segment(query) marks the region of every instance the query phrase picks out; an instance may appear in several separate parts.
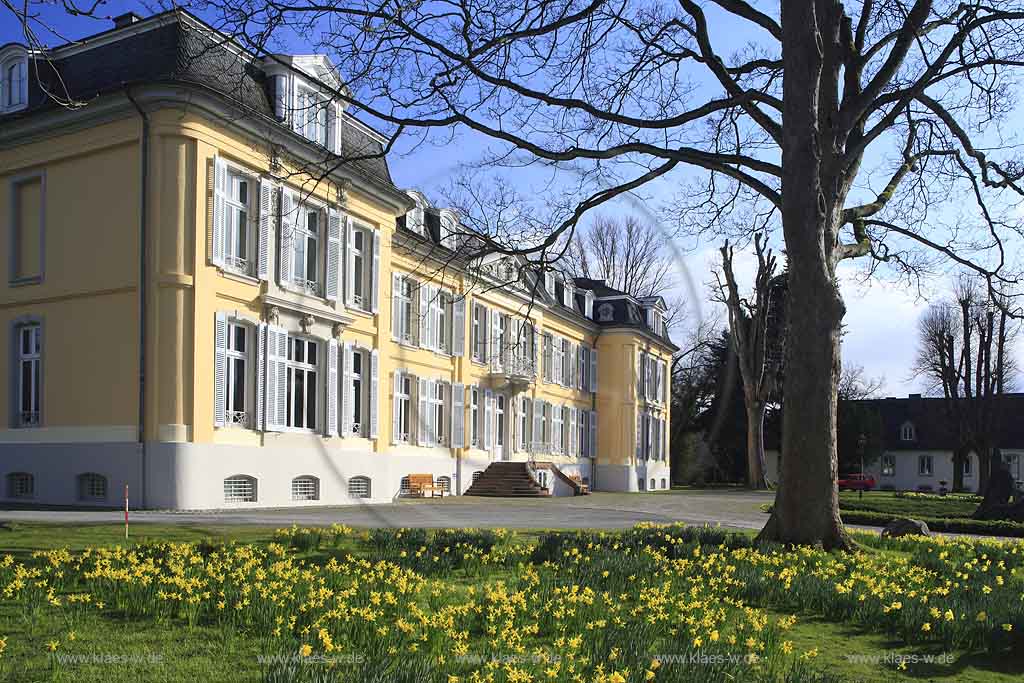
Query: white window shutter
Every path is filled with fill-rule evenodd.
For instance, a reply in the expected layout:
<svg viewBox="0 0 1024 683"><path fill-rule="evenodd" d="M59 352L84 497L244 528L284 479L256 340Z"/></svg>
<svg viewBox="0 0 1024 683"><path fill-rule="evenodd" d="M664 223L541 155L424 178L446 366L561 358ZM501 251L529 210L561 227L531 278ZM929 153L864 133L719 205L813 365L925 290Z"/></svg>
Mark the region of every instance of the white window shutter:
<svg viewBox="0 0 1024 683"><path fill-rule="evenodd" d="M228 329L227 316L223 313L216 313L215 318L215 373L214 382L215 392L214 415L214 426L223 427L226 422L227 384L227 359Z"/></svg>
<svg viewBox="0 0 1024 683"><path fill-rule="evenodd" d="M213 198L212 254L211 260L214 265L224 266L225 262L227 227L227 207L226 203L229 192L229 179L226 160L218 156L214 158Z"/></svg>
<svg viewBox="0 0 1024 683"><path fill-rule="evenodd" d="M286 285L292 281L293 266L292 259L292 243L296 222L296 215L298 210L296 197L292 191L283 188L281 192L279 230L280 234L279 245L278 270L280 284Z"/></svg>
<svg viewBox="0 0 1024 683"><path fill-rule="evenodd" d="M283 431L287 421L287 333L286 329L270 325L267 330L266 417L266 431Z"/></svg>
<svg viewBox="0 0 1024 683"><path fill-rule="evenodd" d="M339 127L338 123L339 115L337 104L332 101L327 107L326 117L327 119L327 133L326 137L327 143L326 147L332 152L336 154L340 153L339 138Z"/></svg>
<svg viewBox="0 0 1024 683"><path fill-rule="evenodd" d="M450 431L451 437L450 443L452 448L462 448L465 444L465 388L463 384L456 383L452 385L451 397L451 427Z"/></svg>
<svg viewBox="0 0 1024 683"><path fill-rule="evenodd" d="M274 201L276 186L271 180L265 177L261 177L260 184L259 214L257 244L257 275L260 280L267 281L269 277L270 251L273 238L272 234L274 218Z"/></svg>
<svg viewBox="0 0 1024 683"><path fill-rule="evenodd" d="M597 415L596 411L589 411L589 453L590 457L595 458L597 457Z"/></svg>
<svg viewBox="0 0 1024 683"><path fill-rule="evenodd" d="M417 422L417 444L423 446L427 445L428 439L427 402L427 380L420 378L418 381L418 386L417 397L418 401Z"/></svg>
<svg viewBox="0 0 1024 683"><path fill-rule="evenodd" d="M494 439L494 396L491 389L485 389L484 412L484 450L492 450Z"/></svg>
<svg viewBox="0 0 1024 683"><path fill-rule="evenodd" d="M578 449L577 416L577 409L574 407L569 407L569 421L570 425L569 444L569 455L575 457L579 456Z"/></svg>
<svg viewBox="0 0 1024 683"><path fill-rule="evenodd" d="M538 375L537 365L539 359L542 355L539 342L540 336L536 324L531 324L531 331L532 337L531 348L534 356L531 359L532 371L532 375L535 379Z"/></svg>
<svg viewBox="0 0 1024 683"><path fill-rule="evenodd" d="M341 273L341 224L342 218L336 208L328 208L326 256L325 298L333 302L338 301Z"/></svg>
<svg viewBox="0 0 1024 683"><path fill-rule="evenodd" d="M391 444L398 443L401 436L401 410L399 394L402 392L402 373L396 370L393 374L392 429L392 433Z"/></svg>
<svg viewBox="0 0 1024 683"><path fill-rule="evenodd" d="M428 401L428 408L426 413L427 431L427 445L431 447L437 445L437 435L438 431L436 407L435 400L437 385L437 380L427 380L426 384Z"/></svg>
<svg viewBox="0 0 1024 683"><path fill-rule="evenodd" d="M590 350L590 385L589 390L592 392L597 392L598 388L598 349L595 347Z"/></svg>
<svg viewBox="0 0 1024 683"><path fill-rule="evenodd" d="M429 348L433 345L430 342L428 334L428 321L430 317L429 306L429 295L430 289L425 283L418 286L418 300L419 306L417 311L418 319L418 345L422 348Z"/></svg>
<svg viewBox="0 0 1024 683"><path fill-rule="evenodd" d="M374 439L379 438L378 413L379 375L379 350L373 349L370 354L370 374L369 397L369 404L367 408L367 412L369 416L369 438Z"/></svg>
<svg viewBox="0 0 1024 683"><path fill-rule="evenodd" d="M379 231L371 231L370 238L372 241L372 259L371 282L369 295L371 300L371 313L378 313L378 301L380 297L380 247L381 241Z"/></svg>
<svg viewBox="0 0 1024 683"><path fill-rule="evenodd" d="M539 399L532 400L532 421L533 425L532 440L532 445L531 450L536 451L540 449L543 433L543 402Z"/></svg>
<svg viewBox="0 0 1024 683"><path fill-rule="evenodd" d="M401 333L402 313L400 305L400 295L402 284L402 276L398 274L392 274L392 338L401 342Z"/></svg>
<svg viewBox="0 0 1024 683"><path fill-rule="evenodd" d="M642 351L638 354L637 369L637 386L636 391L638 400L643 400L646 395L644 385L645 365L644 361L645 357Z"/></svg>
<svg viewBox="0 0 1024 683"><path fill-rule="evenodd" d="M261 321L257 327L257 336L255 358L256 356L256 388L255 423L255 429L262 431L265 427L265 403L266 371L266 354L267 324Z"/></svg>
<svg viewBox="0 0 1024 683"><path fill-rule="evenodd" d="M355 287L355 272L354 227L351 218L346 215L344 229L345 269L345 288L344 299L345 305L351 307L355 305L354 297Z"/></svg>
<svg viewBox="0 0 1024 683"><path fill-rule="evenodd" d="M326 409L325 436L338 436L338 399L339 395L338 380L338 343L336 339L330 338L327 344L327 355L326 364L327 368L326 387Z"/></svg>
<svg viewBox="0 0 1024 683"><path fill-rule="evenodd" d="M342 390L343 400L341 414L341 436L346 437L352 436L353 431L354 411L357 398L354 393L353 360L353 346L351 342L345 342L342 347Z"/></svg>
<svg viewBox="0 0 1024 683"><path fill-rule="evenodd" d="M465 352L466 328L466 302L465 298L459 297L453 302L451 319L452 321L452 355L457 356L463 356Z"/></svg>
<svg viewBox="0 0 1024 683"><path fill-rule="evenodd" d="M581 409L578 412L578 436L579 440L578 447L578 452L581 457L585 457L589 455L588 442L588 429L589 425L588 418L588 411Z"/></svg>

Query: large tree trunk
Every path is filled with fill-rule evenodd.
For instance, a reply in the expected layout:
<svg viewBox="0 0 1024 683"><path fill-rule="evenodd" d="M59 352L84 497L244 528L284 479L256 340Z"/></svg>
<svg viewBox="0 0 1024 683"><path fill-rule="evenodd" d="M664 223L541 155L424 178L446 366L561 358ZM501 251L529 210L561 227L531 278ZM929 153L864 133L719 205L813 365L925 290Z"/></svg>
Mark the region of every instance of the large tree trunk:
<svg viewBox="0 0 1024 683"><path fill-rule="evenodd" d="M964 489L963 478L963 469L964 463L969 456L968 452L962 448L957 448L953 454L953 466L954 470L952 488L952 492L962 492Z"/></svg>
<svg viewBox="0 0 1024 683"><path fill-rule="evenodd" d="M754 401L754 405L748 402L747 415L747 477L749 489L762 489L766 487L765 478L766 466L763 435L765 404Z"/></svg>
<svg viewBox="0 0 1024 683"><path fill-rule="evenodd" d="M782 154L782 221L789 266L788 325L784 387L782 470L773 512L758 539L845 549L854 546L844 530L839 514L837 484L838 465L836 431L837 391L841 363L840 356L841 323L845 309L834 275L837 216L848 187L840 187L824 169L831 165L822 159L823 149L830 153L827 116L819 119L822 103L819 83L823 72L822 41L826 39L819 32L814 2L787 1L782 3L783 60L784 64Z"/></svg>

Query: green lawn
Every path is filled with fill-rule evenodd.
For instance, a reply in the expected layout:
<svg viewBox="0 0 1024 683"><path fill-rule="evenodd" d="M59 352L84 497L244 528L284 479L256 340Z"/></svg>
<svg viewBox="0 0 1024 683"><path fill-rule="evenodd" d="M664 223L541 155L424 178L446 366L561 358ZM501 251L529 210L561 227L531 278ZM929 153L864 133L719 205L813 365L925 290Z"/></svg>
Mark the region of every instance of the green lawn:
<svg viewBox="0 0 1024 683"><path fill-rule="evenodd" d="M642 527L619 533L361 531L344 528L316 530L137 524L126 553L122 526L105 524L65 526L33 523L0 525L0 556L11 553L15 561L0 562L0 681L274 681L405 682L533 681L619 683L626 681L1019 681L1024 674L1024 609L1024 545L960 540L887 540L858 534L865 548L855 556L751 547L752 535L685 527ZM267 655L289 658L274 665L259 660ZM916 657L901 671L895 664L902 658ZM922 661L949 653L940 663ZM931 608L952 616L934 618Z"/></svg>
<svg viewBox="0 0 1024 683"><path fill-rule="evenodd" d="M878 512L911 517L931 517L970 518L979 504L976 498L952 494L945 496L934 494L903 496L897 496L895 492L875 491L864 493L862 497L856 492L845 491L840 493L840 509L845 510L856 510Z"/></svg>

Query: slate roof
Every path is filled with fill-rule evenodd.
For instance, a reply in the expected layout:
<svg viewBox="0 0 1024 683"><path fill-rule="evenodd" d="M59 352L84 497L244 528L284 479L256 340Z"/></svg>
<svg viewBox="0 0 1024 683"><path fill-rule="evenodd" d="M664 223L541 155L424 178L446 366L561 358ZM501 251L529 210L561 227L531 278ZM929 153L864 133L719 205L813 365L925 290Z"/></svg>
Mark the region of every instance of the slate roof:
<svg viewBox="0 0 1024 683"><path fill-rule="evenodd" d="M894 451L909 450L953 450L953 440L945 400L941 398L923 397L918 394L912 394L906 398L871 399L854 402L876 408L881 416L883 428L883 445L886 450ZM1015 393L1003 396L1000 401L1003 412L996 445L1000 448L1024 449L1024 394ZM916 438L912 441L903 441L900 437L902 427L907 421L913 425Z"/></svg>
<svg viewBox="0 0 1024 683"><path fill-rule="evenodd" d="M584 278L575 278L574 283L578 290L592 290L596 296L593 311L593 320L603 327L630 327L642 330L663 340L675 349L666 332L662 333L654 330L648 325L643 306L636 298L610 286L603 280Z"/></svg>
<svg viewBox="0 0 1024 683"><path fill-rule="evenodd" d="M45 91L61 94L66 92L75 100L86 102L102 94L123 90L126 86L163 83L182 84L216 93L249 114L275 121L270 80L265 78L259 61L248 53L233 46L202 21L182 10L170 10L132 25L136 27L151 21L163 25L138 33L129 33L120 39L52 60L36 59L27 71L31 75L38 71L42 85L30 77L28 108L0 117L0 121L17 119L60 107ZM366 159L360 157L383 153L381 143L357 125L342 125L342 156L362 174L394 186L384 156ZM90 40L112 32L106 31L76 43L87 47ZM206 29L192 26L182 19L186 16ZM61 47L54 50L59 56Z"/></svg>

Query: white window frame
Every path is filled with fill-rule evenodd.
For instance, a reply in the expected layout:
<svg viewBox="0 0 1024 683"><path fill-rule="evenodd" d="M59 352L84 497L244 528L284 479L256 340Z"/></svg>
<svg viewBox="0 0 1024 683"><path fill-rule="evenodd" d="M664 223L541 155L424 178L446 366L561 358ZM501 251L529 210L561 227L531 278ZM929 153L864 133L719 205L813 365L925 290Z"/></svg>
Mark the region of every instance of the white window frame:
<svg viewBox="0 0 1024 683"><path fill-rule="evenodd" d="M368 392L370 380L369 373L371 360L369 351L353 346L351 356L352 360L351 375L352 389L350 395L353 401L351 435L364 438L368 436L369 416L369 405ZM357 363L359 367L357 372ZM340 405L344 405L343 401Z"/></svg>
<svg viewBox="0 0 1024 683"><path fill-rule="evenodd" d="M297 81L295 98L297 110L296 115L297 127L302 136L317 144L330 148L328 118L329 100L317 90Z"/></svg>
<svg viewBox="0 0 1024 683"><path fill-rule="evenodd" d="M398 274L395 280L399 284L398 292L393 292L392 296L398 300L397 308L398 319L392 322L397 326L395 336L400 343L410 345L415 345L415 334L413 296L415 282L407 275Z"/></svg>
<svg viewBox="0 0 1024 683"><path fill-rule="evenodd" d="M481 448L480 439L480 420L481 408L480 404L481 392L477 386L472 386L470 389L470 440L469 444L471 448Z"/></svg>
<svg viewBox="0 0 1024 683"><path fill-rule="evenodd" d="M890 477L895 476L896 459L894 455L888 454L883 454L881 457L880 467L881 475L883 476Z"/></svg>
<svg viewBox="0 0 1024 683"><path fill-rule="evenodd" d="M916 430L912 422L905 422L900 429L900 441L911 442L916 440Z"/></svg>
<svg viewBox="0 0 1024 683"><path fill-rule="evenodd" d="M414 379L412 375L401 371L397 371L400 377L400 380L397 385L398 390L395 397L396 401L396 408L399 412L399 433L393 436L394 441L400 443L411 443L411 420L412 416L411 407L411 396Z"/></svg>
<svg viewBox="0 0 1024 683"><path fill-rule="evenodd" d="M299 201L296 208L297 214L296 220L292 221L291 252L287 257L292 259L291 282L305 292L316 296L320 296L324 274L323 260L327 226L326 213L322 205L308 201ZM313 278L307 278L308 252L311 237L315 253ZM317 217L317 234L308 229L308 216L315 213ZM301 272L299 268L298 250L301 241L304 255Z"/></svg>
<svg viewBox="0 0 1024 683"><path fill-rule="evenodd" d="M300 502L320 500L320 479L312 475L301 475L291 479L291 500Z"/></svg>
<svg viewBox="0 0 1024 683"><path fill-rule="evenodd" d="M353 270L352 280L353 285L352 302L355 307L364 311L369 310L371 301L370 291L372 284L372 242L374 238L372 232L358 225L352 224L352 259L351 263Z"/></svg>
<svg viewBox="0 0 1024 683"><path fill-rule="evenodd" d="M472 306L471 339L472 344L471 355L472 360L482 363L486 361L487 333L487 319L486 308L481 304L474 302Z"/></svg>
<svg viewBox="0 0 1024 683"><path fill-rule="evenodd" d="M38 322L30 322L16 326L17 357L14 380L16 388L15 396L16 404L16 426L20 428L38 428L41 424L43 379L42 370L42 325ZM29 396L25 395L25 385L23 378L26 365L29 369ZM28 341L28 351L25 351L25 342ZM29 410L24 410L25 405L29 405Z"/></svg>
<svg viewBox="0 0 1024 683"><path fill-rule="evenodd" d="M245 428L251 427L254 420L254 411L247 408L253 404L253 373L250 369L254 351L255 331L252 325L239 319L227 319L227 343L225 351L226 357L225 417L224 422L225 426L235 426ZM243 378L243 402L240 411L235 402L235 383L238 361L241 361ZM242 329L245 335L245 351L239 351L236 347L235 330Z"/></svg>
<svg viewBox="0 0 1024 683"><path fill-rule="evenodd" d="M974 473L973 460L969 453L962 461L962 469L963 467L962 476L965 477L973 477Z"/></svg>
<svg viewBox="0 0 1024 683"><path fill-rule="evenodd" d="M556 406L552 405L552 424L550 445L552 453L562 453L563 421L563 410L562 406Z"/></svg>
<svg viewBox="0 0 1024 683"><path fill-rule="evenodd" d="M918 476L934 476L934 456L927 454L920 454L918 457Z"/></svg>
<svg viewBox="0 0 1024 683"><path fill-rule="evenodd" d="M316 431L317 426L320 422L322 409L320 398L322 394L320 364L324 350L316 340L307 337L288 335L287 353L285 362L287 383L291 399L287 408L285 425L289 431L309 432ZM303 387L308 387L309 376L312 375L314 386L313 396L314 400L313 421L312 425L295 426L296 418L295 410L297 393L294 388L296 383L295 379L298 373L303 373ZM316 348L316 363L310 363L306 360L300 361L293 360L293 351L301 342L305 347L303 358L308 360L310 347ZM308 416L308 406L303 406L307 409L304 418ZM305 397L309 396L307 388Z"/></svg>
<svg viewBox="0 0 1024 683"><path fill-rule="evenodd" d="M224 221L224 268L239 273L250 276L256 276L257 254L257 243L255 227L259 217L258 199L261 191L259 178L232 164L226 166L228 190L224 197L225 216ZM246 197L244 201L239 198L242 181L246 183ZM239 249L239 232L244 232L245 248ZM245 217L243 229L239 231L239 219L243 212Z"/></svg>
<svg viewBox="0 0 1024 683"><path fill-rule="evenodd" d="M27 56L20 52L0 62L0 113L9 113L26 108L28 104L28 63Z"/></svg>
<svg viewBox="0 0 1024 683"><path fill-rule="evenodd" d="M372 481L368 476L362 475L352 477L348 480L347 491L350 498L369 499L372 495Z"/></svg>
<svg viewBox="0 0 1024 683"><path fill-rule="evenodd" d="M447 445L449 436L447 427L448 423L447 398L450 392L448 383L443 381L432 381L427 384L429 393L426 399L427 409L430 413L429 424L433 433L428 437L433 445L438 446Z"/></svg>

